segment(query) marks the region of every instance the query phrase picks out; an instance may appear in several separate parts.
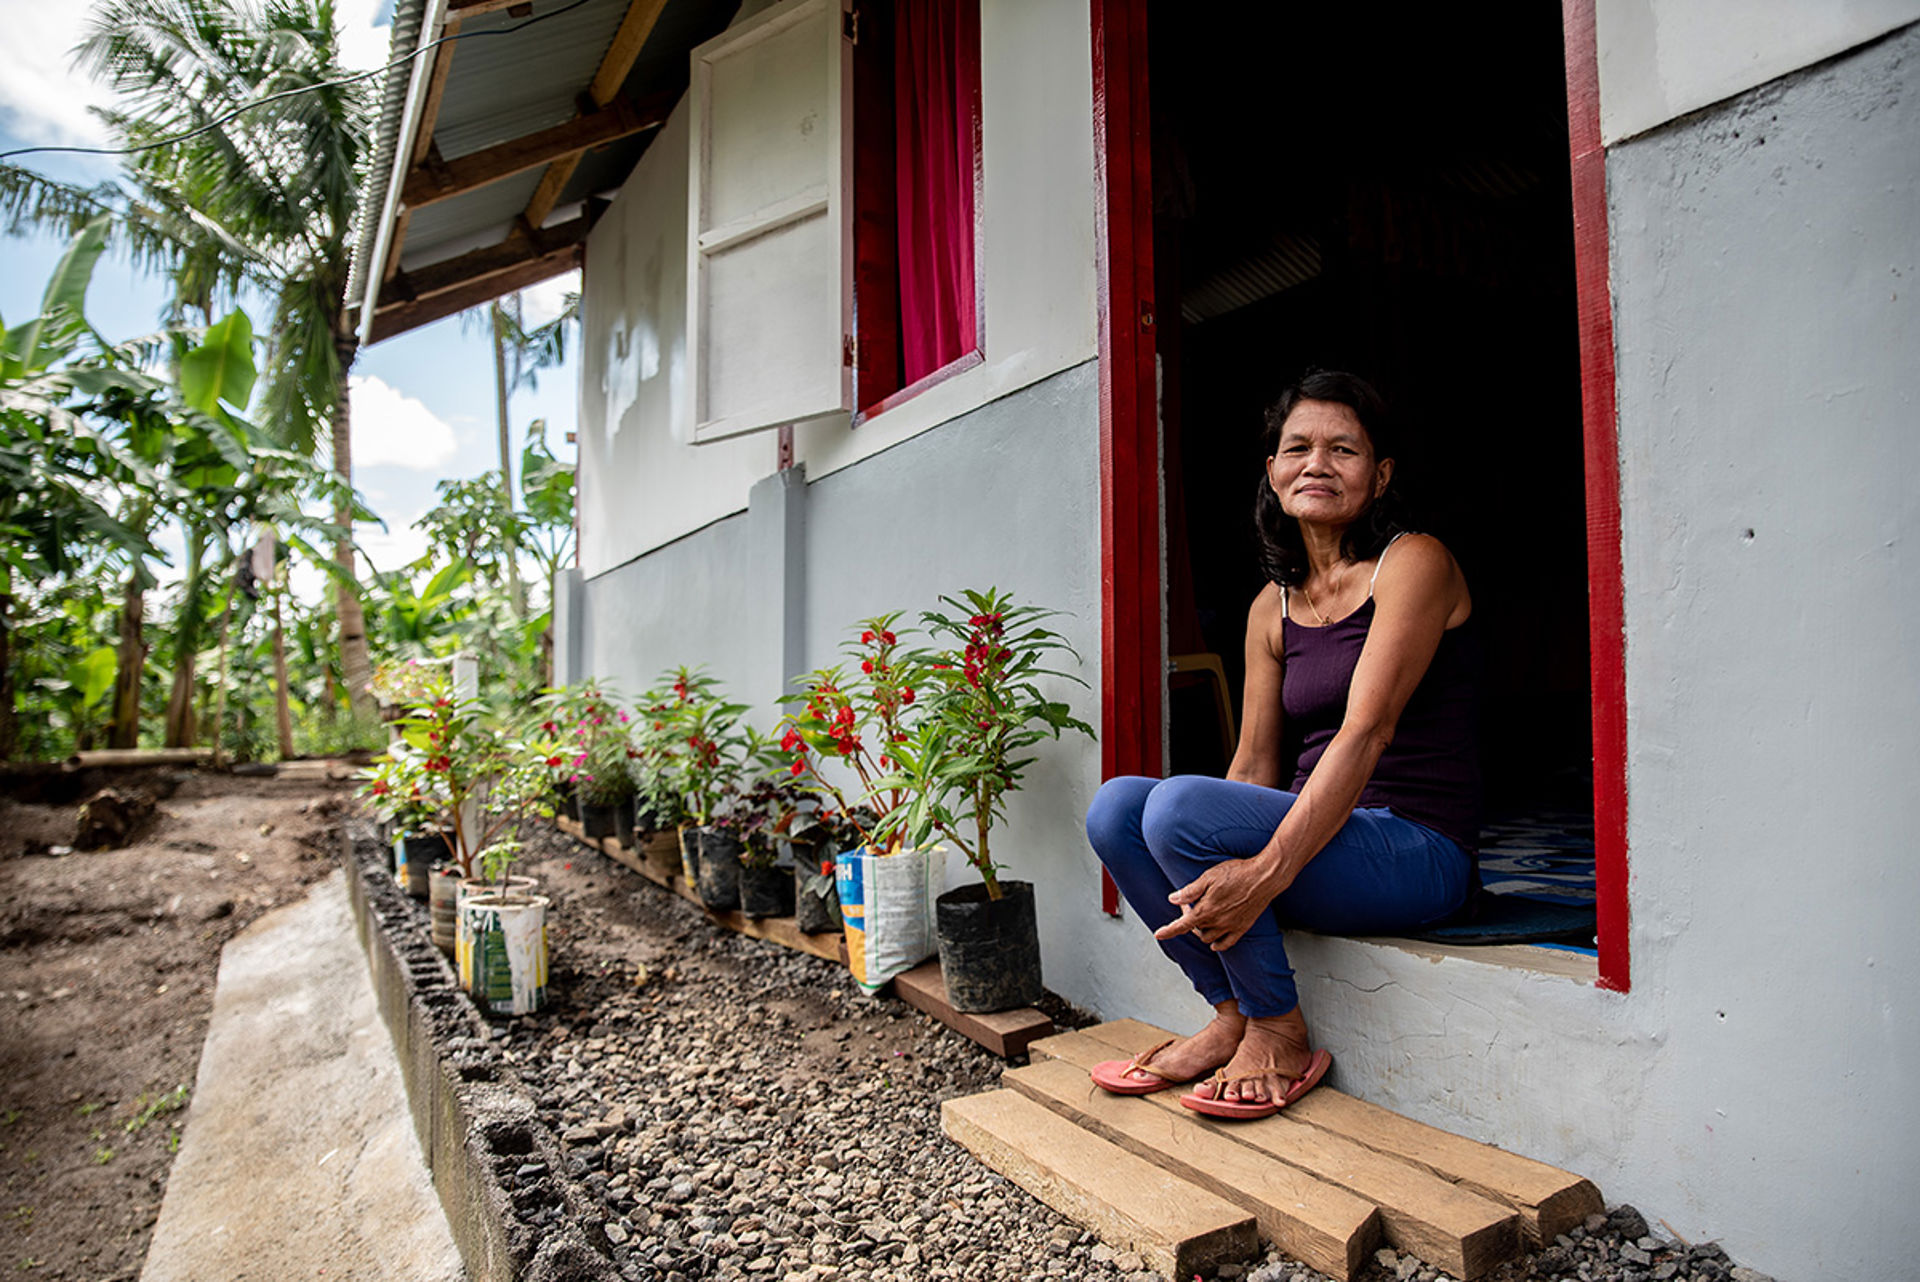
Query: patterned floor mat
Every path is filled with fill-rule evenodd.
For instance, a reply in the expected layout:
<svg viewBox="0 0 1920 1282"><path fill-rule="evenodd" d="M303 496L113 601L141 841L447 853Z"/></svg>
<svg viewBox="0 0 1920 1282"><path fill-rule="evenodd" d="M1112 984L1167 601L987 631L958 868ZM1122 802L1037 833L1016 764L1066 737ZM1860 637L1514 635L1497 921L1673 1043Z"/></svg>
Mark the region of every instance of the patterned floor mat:
<svg viewBox="0 0 1920 1282"><path fill-rule="evenodd" d="M1542 809L1516 815L1506 815L1482 825L1479 862L1481 881L1488 892L1559 904L1593 904L1595 896L1595 875L1593 826L1591 812Z"/></svg>

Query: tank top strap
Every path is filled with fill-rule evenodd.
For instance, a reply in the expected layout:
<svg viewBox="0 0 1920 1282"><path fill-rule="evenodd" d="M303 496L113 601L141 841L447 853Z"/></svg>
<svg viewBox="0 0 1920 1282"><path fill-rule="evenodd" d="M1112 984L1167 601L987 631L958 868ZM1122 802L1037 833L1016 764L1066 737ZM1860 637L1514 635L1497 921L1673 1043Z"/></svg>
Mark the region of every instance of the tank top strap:
<svg viewBox="0 0 1920 1282"><path fill-rule="evenodd" d="M1392 537L1382 551L1376 562L1376 566L1370 579L1369 586L1368 599L1372 598L1380 569L1384 562L1387 553L1398 540L1406 535L1409 531L1401 531Z"/></svg>

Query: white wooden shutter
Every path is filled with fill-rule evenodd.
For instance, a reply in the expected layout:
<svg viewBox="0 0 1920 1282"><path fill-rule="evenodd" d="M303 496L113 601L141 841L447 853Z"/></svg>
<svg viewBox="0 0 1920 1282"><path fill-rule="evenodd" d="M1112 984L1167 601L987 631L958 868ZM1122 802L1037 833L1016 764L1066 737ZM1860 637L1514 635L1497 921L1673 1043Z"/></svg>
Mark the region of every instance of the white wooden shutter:
<svg viewBox="0 0 1920 1282"><path fill-rule="evenodd" d="M853 373L845 356L851 329L851 243L850 48L843 35L842 0L784 0L692 51L688 295L688 365L693 441L702 443L783 424L850 414Z"/></svg>

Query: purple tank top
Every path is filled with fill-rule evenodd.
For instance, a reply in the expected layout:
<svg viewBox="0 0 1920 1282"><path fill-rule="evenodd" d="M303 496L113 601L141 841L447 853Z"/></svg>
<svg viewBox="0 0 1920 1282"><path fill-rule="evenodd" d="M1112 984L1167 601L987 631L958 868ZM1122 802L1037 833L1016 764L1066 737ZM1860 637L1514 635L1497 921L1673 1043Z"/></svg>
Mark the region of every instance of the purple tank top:
<svg viewBox="0 0 1920 1282"><path fill-rule="evenodd" d="M1445 633L1428 668L1401 715L1395 733L1356 804L1360 807L1386 807L1399 816L1435 829L1471 850L1477 845L1481 805L1481 778L1478 754L1478 657L1470 621ZM1308 627L1283 619L1284 660L1282 694L1284 747L1298 761L1291 790L1298 792L1344 720L1351 680L1376 610L1372 597L1348 617L1323 627Z"/></svg>

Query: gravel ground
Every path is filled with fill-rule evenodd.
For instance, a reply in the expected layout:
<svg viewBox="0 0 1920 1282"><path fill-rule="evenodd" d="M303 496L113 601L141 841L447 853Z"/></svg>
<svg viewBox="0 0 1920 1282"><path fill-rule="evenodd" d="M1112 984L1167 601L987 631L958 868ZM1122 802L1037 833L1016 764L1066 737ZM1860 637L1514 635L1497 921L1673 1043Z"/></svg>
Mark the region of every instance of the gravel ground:
<svg viewBox="0 0 1920 1282"><path fill-rule="evenodd" d="M625 1277L671 1282L701 1279L872 1280L1051 1278L1153 1282L1139 1256L1106 1246L979 1163L939 1132L939 1103L996 1086L1003 1062L894 998L866 998L838 966L711 926L694 907L562 837L541 838L529 869L556 902L552 1007L538 1016L494 1024L495 1038L569 1152L567 1174L606 1209L606 1234ZM1499 1269L1492 1282L1561 1277L1596 1282L1769 1282L1732 1262L1713 1244L1689 1246L1652 1231L1635 1209L1620 1205L1536 1255ZM1324 1276L1271 1251L1264 1261L1221 1269L1218 1277L1252 1282L1317 1282ZM1445 1277L1416 1259L1383 1248L1363 1276L1366 1282ZM1064 1007L1055 1018L1068 1026L1085 1019Z"/></svg>

